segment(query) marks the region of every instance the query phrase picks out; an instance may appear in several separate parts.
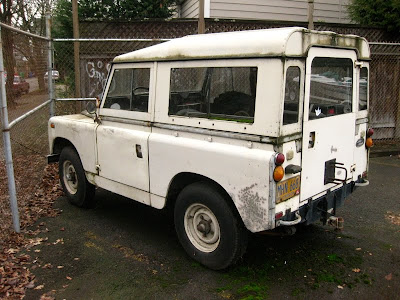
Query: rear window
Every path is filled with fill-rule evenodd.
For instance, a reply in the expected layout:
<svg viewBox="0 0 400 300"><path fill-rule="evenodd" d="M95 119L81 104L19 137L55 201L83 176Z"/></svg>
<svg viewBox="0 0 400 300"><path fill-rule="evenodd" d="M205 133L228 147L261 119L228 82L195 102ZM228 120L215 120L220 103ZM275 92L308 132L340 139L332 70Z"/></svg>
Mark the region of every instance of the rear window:
<svg viewBox="0 0 400 300"><path fill-rule="evenodd" d="M255 100L257 76L257 67L211 67L207 68L201 67L199 68L174 68L171 70L169 108L169 115L192 117L252 123L254 122Z"/></svg>
<svg viewBox="0 0 400 300"><path fill-rule="evenodd" d="M286 73L285 92L284 107L283 124L286 125L296 123L298 122L299 114L300 87L300 68L296 66L292 66L287 69Z"/></svg>
<svg viewBox="0 0 400 300"><path fill-rule="evenodd" d="M364 67L360 70L359 90L359 111L365 110L367 109L368 93L368 68Z"/></svg>
<svg viewBox="0 0 400 300"><path fill-rule="evenodd" d="M351 59L345 58L317 57L313 59L311 70L309 113L309 120L320 118L333 116L352 112L353 92L353 63Z"/></svg>

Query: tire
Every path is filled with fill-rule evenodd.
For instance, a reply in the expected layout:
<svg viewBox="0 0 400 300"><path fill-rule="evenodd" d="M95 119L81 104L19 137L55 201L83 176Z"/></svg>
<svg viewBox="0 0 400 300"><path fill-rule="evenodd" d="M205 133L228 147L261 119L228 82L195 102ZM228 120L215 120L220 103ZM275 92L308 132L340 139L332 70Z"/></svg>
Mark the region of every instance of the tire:
<svg viewBox="0 0 400 300"><path fill-rule="evenodd" d="M178 196L176 202L174 212L174 220L176 232L180 242L189 256L200 263L211 269L218 270L224 269L233 264L244 254L247 244L247 232L236 210L214 186L203 182L199 182L186 186Z"/></svg>
<svg viewBox="0 0 400 300"><path fill-rule="evenodd" d="M87 181L83 167L79 156L75 150L71 147L64 147L60 155L59 162L59 175L61 184L64 191L70 203L76 206L84 208L89 208L94 206L94 202L95 186L91 184Z"/></svg>

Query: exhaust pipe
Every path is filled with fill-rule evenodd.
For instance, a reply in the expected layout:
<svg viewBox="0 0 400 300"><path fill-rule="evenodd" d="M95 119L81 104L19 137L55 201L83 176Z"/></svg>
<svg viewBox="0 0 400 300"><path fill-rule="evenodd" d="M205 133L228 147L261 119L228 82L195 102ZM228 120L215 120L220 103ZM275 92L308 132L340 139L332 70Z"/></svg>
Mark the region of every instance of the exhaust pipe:
<svg viewBox="0 0 400 300"><path fill-rule="evenodd" d="M328 224L336 228L334 229L336 230L342 230L344 226L344 219L342 217L330 216L328 220Z"/></svg>

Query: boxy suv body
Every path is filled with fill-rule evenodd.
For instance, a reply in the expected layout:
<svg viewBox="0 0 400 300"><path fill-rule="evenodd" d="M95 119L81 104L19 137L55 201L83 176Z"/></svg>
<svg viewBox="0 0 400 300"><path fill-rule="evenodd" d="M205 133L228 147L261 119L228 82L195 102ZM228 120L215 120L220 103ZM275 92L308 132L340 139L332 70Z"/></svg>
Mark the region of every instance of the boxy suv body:
<svg viewBox="0 0 400 300"><path fill-rule="evenodd" d="M295 27L287 28L188 36L116 57L113 62L103 97L95 113L54 117L49 120L50 161L59 161L60 179L65 192L74 205L89 206L93 204L95 185L159 209L169 206L174 208L175 227L180 241L189 255L210 268L222 269L235 262L245 252L247 231L254 233L321 221L334 220L337 209L355 188L367 184L368 148L372 142L368 128L368 101L369 47L364 38L325 32L318 32Z"/></svg>

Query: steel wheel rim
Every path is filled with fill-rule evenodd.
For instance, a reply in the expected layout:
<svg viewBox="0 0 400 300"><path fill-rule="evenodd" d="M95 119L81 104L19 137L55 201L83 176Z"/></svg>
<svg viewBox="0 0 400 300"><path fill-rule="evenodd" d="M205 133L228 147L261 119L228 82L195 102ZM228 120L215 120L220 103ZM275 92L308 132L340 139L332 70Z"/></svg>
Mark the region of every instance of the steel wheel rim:
<svg viewBox="0 0 400 300"><path fill-rule="evenodd" d="M63 180L66 188L68 192L72 195L76 194L78 189L78 181L76 172L75 168L72 163L68 160L65 160L63 164Z"/></svg>
<svg viewBox="0 0 400 300"><path fill-rule="evenodd" d="M184 221L184 226L186 234L191 242L198 250L209 253L215 250L218 246L220 242L220 230L219 223L213 212L206 206L198 203L196 203L189 206L185 212Z"/></svg>

